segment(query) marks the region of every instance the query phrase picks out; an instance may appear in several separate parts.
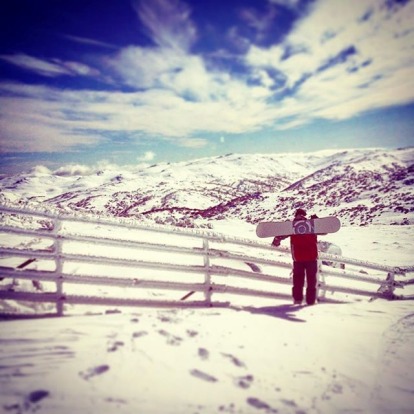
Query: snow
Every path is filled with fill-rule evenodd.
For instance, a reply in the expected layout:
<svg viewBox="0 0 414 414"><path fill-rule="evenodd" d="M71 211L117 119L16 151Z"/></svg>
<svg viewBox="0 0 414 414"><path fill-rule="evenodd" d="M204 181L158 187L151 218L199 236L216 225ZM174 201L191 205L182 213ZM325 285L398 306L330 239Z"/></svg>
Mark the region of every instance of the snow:
<svg viewBox="0 0 414 414"><path fill-rule="evenodd" d="M109 309L102 314L99 308L88 307L88 314L74 312L68 317L1 321L0 337L0 412L9 413L35 412L48 414L97 413L193 414L226 413L407 413L414 412L414 373L412 369L414 354L414 317L413 302L360 299L346 304L320 303L314 306L295 306L283 301L275 301L265 306L253 299L244 299L244 305L221 308L174 309L140 308ZM345 227L323 239L340 245L345 256L396 266L412 265L412 226L371 226L367 227ZM254 226L237 221L219 221L213 223L213 229L227 235L254 239Z"/></svg>
<svg viewBox="0 0 414 414"><path fill-rule="evenodd" d="M80 413L207 414L214 413L292 413L297 414L366 413L371 414L414 413L414 310L412 300L392 301L349 296L349 303L319 303L314 306L294 306L290 302L214 293L212 299L231 300L231 306L216 308L120 308L81 305L70 308L66 316L0 321L0 413L15 414L34 412L43 414ZM98 172L95 167L68 166L52 172L42 167L35 168L30 174L2 179L0 197L17 203L23 199L47 200L67 193L68 201L90 202L90 212L105 212L107 203L137 209L142 197L157 195L146 202L145 211L162 206L170 217L169 207L206 208L227 200L226 192L231 190L230 199L247 192L240 186L274 176L284 186L330 165L340 170L350 164L357 171L381 171L383 165L412 163L414 151L360 150L328 150L310 154L230 155L191 162L124 168L108 166ZM381 211L372 221L379 224L362 227L344 225L340 231L320 238L340 247L344 256L396 267L413 266L413 225L391 226L384 223L401 221L409 214ZM124 248L101 246L100 252L124 262L132 257L161 264L203 265L201 257L164 251L159 253L131 248L127 241L155 242L153 233L85 224L76 228L76 235L95 235L126 241ZM208 221L211 230L225 235L257 241L254 226L233 215L233 219ZM68 273L114 276L116 267L92 261L88 263L66 263ZM0 233L2 247L49 248L48 240ZM187 275L154 266L145 273L156 281L186 281ZM94 255L94 244L76 241L65 243L64 253ZM264 212L274 212L276 191L272 190L253 213L262 219ZM224 276L219 283L260 289L260 281ZM347 203L352 207L362 204L370 208L385 200L372 201L370 192L365 191ZM165 239L165 245L193 248L194 241L170 233ZM96 294L129 295L128 287L94 287ZM337 213L322 200L312 210L321 217ZM119 277L134 277L135 269L125 265ZM16 258L1 257L1 265L18 266ZM231 267L246 271L249 263L232 260ZM398 290L396 294L413 295L414 284ZM409 206L411 187L400 183L401 191L407 192L405 204ZM237 255L249 255L249 247L238 245ZM67 293L77 293L84 286L73 283ZM55 263L30 264L41 271ZM274 288L289 292L290 285L273 284ZM31 229L36 225L28 220L24 228ZM355 281L344 280L345 286L352 287ZM191 282L203 283L204 275L196 275L200 280ZM26 302L21 310L32 310ZM50 282L47 288L56 289L55 284ZM166 291L176 296L182 292Z"/></svg>
<svg viewBox="0 0 414 414"><path fill-rule="evenodd" d="M45 413L128 413L132 412L155 413L205 413L230 412L251 413L262 408L262 412L311 413L359 412L386 413L409 412L413 405L413 375L409 367L413 354L413 318L406 316L411 307L408 303L376 301L346 305L318 305L314 307L295 307L285 304L245 311L226 309L137 310L131 313L49 319L2 322L2 355L1 399L4 412L34 411ZM30 395L45 390L48 396L36 403L30 402Z"/></svg>

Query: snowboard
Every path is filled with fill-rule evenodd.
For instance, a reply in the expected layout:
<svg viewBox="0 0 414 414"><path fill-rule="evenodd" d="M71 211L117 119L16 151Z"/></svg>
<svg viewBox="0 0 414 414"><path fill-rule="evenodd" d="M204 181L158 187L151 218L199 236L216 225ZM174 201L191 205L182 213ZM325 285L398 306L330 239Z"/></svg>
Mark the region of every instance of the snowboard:
<svg viewBox="0 0 414 414"><path fill-rule="evenodd" d="M326 217L324 218L304 219L300 220L279 222L262 222L257 225L256 229L256 233L259 238L296 235L311 234L319 234L334 233L338 231L341 225L339 219L335 217Z"/></svg>

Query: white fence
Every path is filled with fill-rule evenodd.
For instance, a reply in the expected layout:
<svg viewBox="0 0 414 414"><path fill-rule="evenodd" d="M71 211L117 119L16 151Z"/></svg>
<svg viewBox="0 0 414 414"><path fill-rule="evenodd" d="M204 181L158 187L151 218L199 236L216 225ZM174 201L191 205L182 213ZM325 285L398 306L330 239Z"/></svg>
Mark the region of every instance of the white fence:
<svg viewBox="0 0 414 414"><path fill-rule="evenodd" d="M54 306L59 316L71 305L137 306L225 306L247 297L251 299L291 300L291 262L289 249L271 247L267 244L245 239L232 238L206 231L187 230L160 226L142 226L130 220L93 218L85 216L66 216L7 205L0 206L0 301L5 305L0 312L12 308L11 303L48 303ZM405 298L394 291L414 282L405 278L414 268L395 268L321 253L322 260L342 264L341 268L323 266L319 275L319 299L329 301L345 301L354 296L397 298Z"/></svg>

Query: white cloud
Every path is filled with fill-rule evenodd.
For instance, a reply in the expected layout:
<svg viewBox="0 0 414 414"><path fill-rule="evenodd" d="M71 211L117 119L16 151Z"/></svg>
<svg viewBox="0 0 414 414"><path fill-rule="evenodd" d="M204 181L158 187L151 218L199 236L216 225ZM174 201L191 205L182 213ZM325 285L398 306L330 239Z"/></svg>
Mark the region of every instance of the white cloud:
<svg viewBox="0 0 414 414"><path fill-rule="evenodd" d="M70 119L70 114L77 110L82 114L86 94L61 91L47 87L32 85L33 86L14 84L0 84L0 93L5 93L0 99L1 114L0 121L0 145L2 152L53 152L67 150L79 145L94 145L103 141L104 137L93 131L82 130L88 123Z"/></svg>
<svg viewBox="0 0 414 414"><path fill-rule="evenodd" d="M272 4L280 5L288 8L295 9L299 6L301 0L270 0L268 1Z"/></svg>
<svg viewBox="0 0 414 414"><path fill-rule="evenodd" d="M141 156L136 159L139 161L151 161L155 159L156 155L155 153L151 151L147 151Z"/></svg>
<svg viewBox="0 0 414 414"><path fill-rule="evenodd" d="M109 43L103 42L88 38L76 36L64 34L61 34L62 37L78 43L95 46L97 47L109 49L118 49L118 47Z"/></svg>
<svg viewBox="0 0 414 414"><path fill-rule="evenodd" d="M171 91L177 96L187 101L209 102L214 101L239 99L238 91L242 89L246 92L248 89L248 95L255 97L264 97L270 94L266 87L251 87L247 85L245 79L232 76L230 72L219 70L207 65L202 56L190 54L167 48L145 48L132 46L124 49L109 61L109 66L120 75L124 83L137 89L143 89L147 92Z"/></svg>
<svg viewBox="0 0 414 414"><path fill-rule="evenodd" d="M277 11L275 7L270 5L265 12L259 12L255 9L251 8L244 8L240 10L240 15L243 20L248 26L254 30L255 34L254 42L261 42L267 35L272 26L275 24L275 19L277 15Z"/></svg>
<svg viewBox="0 0 414 414"><path fill-rule="evenodd" d="M249 74L233 75L230 69L216 68L204 60L203 56L191 54L190 49L197 33L190 17L190 10L179 1L147 0L135 6L156 46L147 48L130 46L108 59L110 66L134 92L57 89L43 86L0 83L0 140L2 151L63 151L82 145L95 145L107 139L108 134L115 135L121 131L139 139L144 136L167 140L185 148L201 148L207 146L207 140L199 137L205 132L223 134L251 132L274 125L282 129L294 128L316 118L345 119L370 109L412 102L414 98L413 29L414 1L392 13L376 0L345 2L337 0L320 0L315 2L309 14L298 22L283 44L267 48L251 47L245 61L250 70ZM28 69L53 76L65 74L88 75L92 69L77 62L43 61L24 55L14 55L8 59ZM340 59L342 51L355 50L345 59ZM287 1L293 7L297 2Z"/></svg>
<svg viewBox="0 0 414 414"><path fill-rule="evenodd" d="M53 77L65 75L69 75L70 73L67 69L58 64L51 62L39 59L25 54L15 54L13 55L1 55L0 59L12 64L18 66L23 69L32 71L47 77Z"/></svg>
<svg viewBox="0 0 414 414"><path fill-rule="evenodd" d="M62 66L63 67L67 69L72 76L92 76L96 77L100 75L99 71L89 66L82 63L70 61L59 61Z"/></svg>
<svg viewBox="0 0 414 414"><path fill-rule="evenodd" d="M42 165L38 165L30 169L30 174L37 175L49 175L51 174L51 170L47 167Z"/></svg>
<svg viewBox="0 0 414 414"><path fill-rule="evenodd" d="M174 91L178 95L189 99L202 100L208 100L217 93L217 89L221 89L228 78L228 75L221 73L208 72L204 62L201 57L187 54L176 50L165 48L153 48L129 47L124 49L115 57L110 61L110 65L122 78L125 84L136 88L147 89L152 89L156 88L170 90Z"/></svg>
<svg viewBox="0 0 414 414"><path fill-rule="evenodd" d="M186 3L179 0L135 0L134 5L140 19L146 28L149 36L157 45L163 48L169 48L186 51L192 46L197 37L197 32L196 27L191 19L191 11L189 7Z"/></svg>
<svg viewBox="0 0 414 414"><path fill-rule="evenodd" d="M231 80L224 84L212 79L210 91L214 96L204 100L188 100L171 90L153 89L131 93L96 91L59 90L54 88L32 85L0 84L0 101L2 116L0 120L1 133L0 138L2 152L19 151L46 151L50 152L66 150L81 145L95 145L106 140L107 134L130 133L139 139L143 135L151 136L155 139L173 140L179 146L198 148L204 147L208 141L196 137L204 131L219 133L240 133L257 129L271 121L271 115L264 100L268 92L262 87L250 88L241 81Z"/></svg>
<svg viewBox="0 0 414 414"><path fill-rule="evenodd" d="M0 55L0 59L26 70L33 72L46 77L71 76L97 76L100 74L97 70L79 62L67 61L63 61L59 59L41 59L25 54L15 54L11 55Z"/></svg>
<svg viewBox="0 0 414 414"><path fill-rule="evenodd" d="M150 88L157 87L160 77L164 74L171 72L176 72L182 69L183 63L183 54L174 50L165 48L144 48L131 46L124 49L113 59L110 61L110 65L121 75L126 84L138 88Z"/></svg>
<svg viewBox="0 0 414 414"><path fill-rule="evenodd" d="M284 43L267 49L252 46L245 60L256 72L261 68L275 68L286 76L285 91L293 95L280 101L278 111L273 115L275 120L285 116L298 118L281 124L281 128L299 125L316 117L332 119L345 119L365 111L414 101L414 61L412 52L414 48L414 32L412 24L414 17L414 2L410 2L403 7L389 11L384 1L364 0L345 2L338 0L320 0L315 2L309 15L299 21Z"/></svg>
<svg viewBox="0 0 414 414"><path fill-rule="evenodd" d="M178 141L178 145L185 148L202 148L206 146L207 146L208 142L206 139L200 138L185 138L183 139L179 139Z"/></svg>
<svg viewBox="0 0 414 414"><path fill-rule="evenodd" d="M95 171L90 166L84 165L74 164L70 164L72 165L66 165L59 168L53 172L54 175L61 176L85 176L90 175L95 173Z"/></svg>

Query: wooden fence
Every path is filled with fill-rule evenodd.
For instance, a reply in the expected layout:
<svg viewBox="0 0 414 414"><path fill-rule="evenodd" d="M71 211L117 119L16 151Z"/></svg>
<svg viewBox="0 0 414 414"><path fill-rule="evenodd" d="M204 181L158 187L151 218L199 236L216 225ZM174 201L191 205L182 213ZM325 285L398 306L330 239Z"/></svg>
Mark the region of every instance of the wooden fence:
<svg viewBox="0 0 414 414"><path fill-rule="evenodd" d="M7 305L0 312L14 307L9 303L51 303L59 316L71 305L101 305L114 307L131 306L180 307L226 306L244 298L251 301L259 299L280 300L291 300L291 258L288 248L274 248L263 242L229 237L203 230L180 229L162 226L142 225L131 220L55 214L24 207L0 205L0 302ZM414 271L414 267L392 267L321 253L321 259L334 264L341 263L340 267L323 266L319 274L319 299L327 301L346 301L355 296L397 298L405 298L394 291L414 281L406 279L406 273Z"/></svg>

